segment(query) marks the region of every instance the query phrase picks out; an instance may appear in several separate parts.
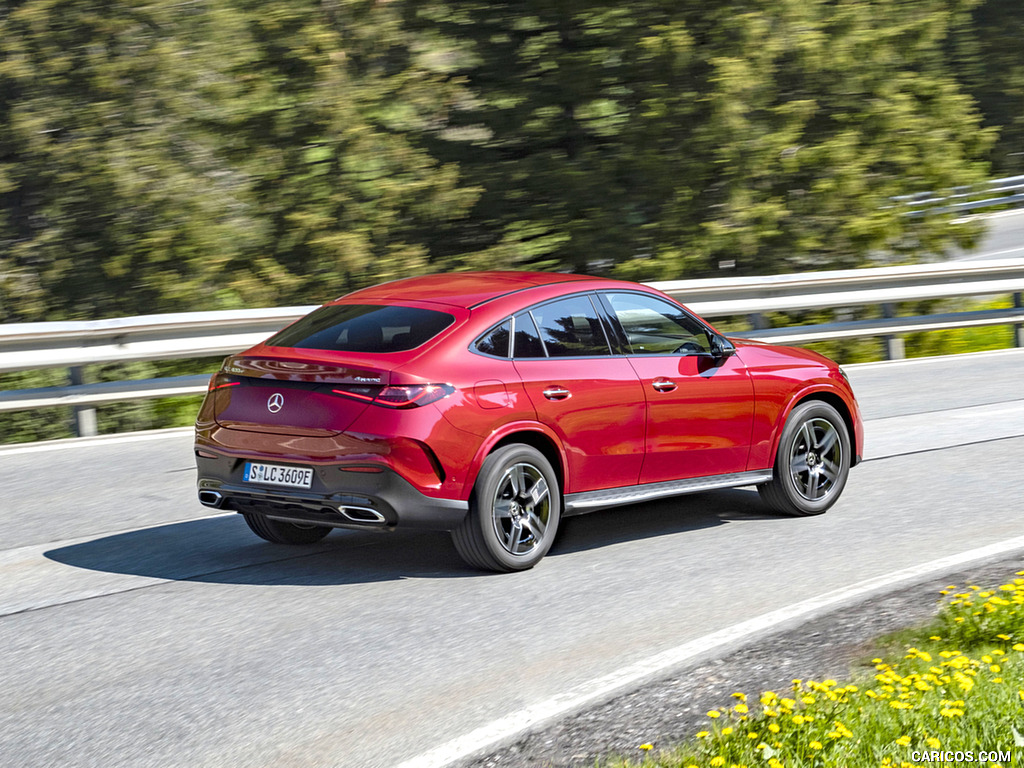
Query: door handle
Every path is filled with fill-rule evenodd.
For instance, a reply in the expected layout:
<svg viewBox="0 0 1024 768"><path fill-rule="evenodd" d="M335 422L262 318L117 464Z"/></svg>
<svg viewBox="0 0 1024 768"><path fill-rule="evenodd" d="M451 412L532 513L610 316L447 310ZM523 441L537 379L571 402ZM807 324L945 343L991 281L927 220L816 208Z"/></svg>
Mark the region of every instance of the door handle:
<svg viewBox="0 0 1024 768"><path fill-rule="evenodd" d="M663 378L657 378L652 383L652 387L659 392L669 392L674 390L677 388L677 384L673 381Z"/></svg>
<svg viewBox="0 0 1024 768"><path fill-rule="evenodd" d="M555 386L551 386L544 390L542 394L549 400L563 400L569 398L571 393L568 389L557 385Z"/></svg>

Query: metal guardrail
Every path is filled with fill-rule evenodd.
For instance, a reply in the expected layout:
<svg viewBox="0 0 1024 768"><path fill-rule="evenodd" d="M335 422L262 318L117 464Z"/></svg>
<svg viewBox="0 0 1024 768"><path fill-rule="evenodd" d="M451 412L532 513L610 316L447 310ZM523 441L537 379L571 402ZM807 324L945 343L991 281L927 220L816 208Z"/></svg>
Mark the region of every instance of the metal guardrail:
<svg viewBox="0 0 1024 768"><path fill-rule="evenodd" d="M658 282L650 284L680 300L703 317L748 316L754 329L736 335L780 343L796 343L860 337L883 336L887 358L903 357L901 333L985 325L1016 324L1018 346L1024 346L1024 259L959 262L770 276ZM208 375L100 383L82 383L81 366L99 363L190 358L230 354L254 344L315 307L313 306L157 315L82 322L11 324L0 326L0 373L57 367L70 368L72 383L67 386L0 392L0 412L58 406L76 406L80 434L95 433L95 417L88 406L126 400L202 393L206 389ZM998 294L1015 296L1014 308L895 318L893 308L897 302ZM788 328L766 329L763 313L881 305L886 317Z"/></svg>
<svg viewBox="0 0 1024 768"><path fill-rule="evenodd" d="M923 192L891 198L896 203L914 209L906 212L906 216L919 217L935 214L956 213L965 213L986 208L1001 206L1017 207L1024 202L1024 175L990 180L976 185L954 187L948 196L942 197L933 192ZM971 199L982 196L981 200Z"/></svg>

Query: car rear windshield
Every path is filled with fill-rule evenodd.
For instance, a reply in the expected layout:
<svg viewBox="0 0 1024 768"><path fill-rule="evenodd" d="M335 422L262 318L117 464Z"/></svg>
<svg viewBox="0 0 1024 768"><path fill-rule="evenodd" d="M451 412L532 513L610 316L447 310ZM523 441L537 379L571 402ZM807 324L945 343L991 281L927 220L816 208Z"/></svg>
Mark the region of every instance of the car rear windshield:
<svg viewBox="0 0 1024 768"><path fill-rule="evenodd" d="M454 322L454 316L440 311L390 305L330 305L319 308L267 340L268 345L285 347L339 351L386 353L412 349L431 339Z"/></svg>

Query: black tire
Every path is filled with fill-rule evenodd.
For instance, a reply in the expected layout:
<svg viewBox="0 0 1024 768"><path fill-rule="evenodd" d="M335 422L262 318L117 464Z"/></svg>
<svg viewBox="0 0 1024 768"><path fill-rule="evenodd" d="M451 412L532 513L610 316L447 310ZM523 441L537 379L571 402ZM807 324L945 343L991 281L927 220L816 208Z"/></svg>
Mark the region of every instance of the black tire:
<svg viewBox="0 0 1024 768"><path fill-rule="evenodd" d="M777 448L773 480L757 487L763 501L774 510L796 516L809 516L823 513L837 501L846 483L851 462L850 438L846 423L833 406L817 400L801 403L790 413Z"/></svg>
<svg viewBox="0 0 1024 768"><path fill-rule="evenodd" d="M272 519L260 514L246 514L242 515L250 529L258 536L266 541L278 544L305 545L316 543L322 539L331 531L331 527L311 524L298 524Z"/></svg>
<svg viewBox="0 0 1024 768"><path fill-rule="evenodd" d="M461 526L452 532L455 548L467 564L482 570L509 572L529 569L542 559L549 549L557 532L561 507L561 495L556 476L548 460L537 450L527 445L513 444L501 447L488 456L482 467L472 494L469 513Z"/></svg>

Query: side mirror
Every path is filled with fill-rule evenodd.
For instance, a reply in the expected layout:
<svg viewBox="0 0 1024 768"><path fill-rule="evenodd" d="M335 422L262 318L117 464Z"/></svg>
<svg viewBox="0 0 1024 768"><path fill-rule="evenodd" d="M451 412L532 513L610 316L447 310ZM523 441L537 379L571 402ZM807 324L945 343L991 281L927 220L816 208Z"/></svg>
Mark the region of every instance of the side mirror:
<svg viewBox="0 0 1024 768"><path fill-rule="evenodd" d="M728 339L721 335L713 335L710 340L711 350L712 355L717 359L725 359L737 353L733 343Z"/></svg>

